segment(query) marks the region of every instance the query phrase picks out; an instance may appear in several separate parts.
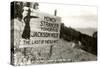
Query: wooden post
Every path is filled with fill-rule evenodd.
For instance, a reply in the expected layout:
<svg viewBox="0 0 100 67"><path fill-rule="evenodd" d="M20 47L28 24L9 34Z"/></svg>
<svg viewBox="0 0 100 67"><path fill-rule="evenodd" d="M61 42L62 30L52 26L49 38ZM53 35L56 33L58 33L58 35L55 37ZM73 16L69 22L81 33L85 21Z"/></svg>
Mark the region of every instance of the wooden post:
<svg viewBox="0 0 100 67"><path fill-rule="evenodd" d="M57 16L57 10L54 11L54 16Z"/></svg>
<svg viewBox="0 0 100 67"><path fill-rule="evenodd" d="M49 57L53 56L52 55L53 44L52 46L51 44L50 48Z"/></svg>

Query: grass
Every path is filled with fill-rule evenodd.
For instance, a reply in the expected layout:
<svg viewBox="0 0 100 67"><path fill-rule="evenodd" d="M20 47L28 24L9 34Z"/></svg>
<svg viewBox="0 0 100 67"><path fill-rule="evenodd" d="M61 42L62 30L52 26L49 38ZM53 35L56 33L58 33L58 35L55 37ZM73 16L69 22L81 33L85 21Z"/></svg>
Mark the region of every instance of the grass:
<svg viewBox="0 0 100 67"><path fill-rule="evenodd" d="M50 56L50 46L37 47L33 48L27 48L26 51L26 57L23 53L23 58L20 50L20 54L19 52L17 56L17 53L16 52L17 58L16 57L15 55L16 60L18 58L20 57L21 58L17 61L21 61L19 62L16 61L18 65L22 64L21 65L31 64L46 63L53 63L68 62L73 62L88 61L93 61L97 60L97 57L94 55L90 53L86 52L85 51L78 48L74 48L70 45L74 42L68 42L62 39L60 39L58 44L53 45L52 50L51 54L52 53ZM25 61L23 61L24 58ZM18 56L19 55L19 57Z"/></svg>

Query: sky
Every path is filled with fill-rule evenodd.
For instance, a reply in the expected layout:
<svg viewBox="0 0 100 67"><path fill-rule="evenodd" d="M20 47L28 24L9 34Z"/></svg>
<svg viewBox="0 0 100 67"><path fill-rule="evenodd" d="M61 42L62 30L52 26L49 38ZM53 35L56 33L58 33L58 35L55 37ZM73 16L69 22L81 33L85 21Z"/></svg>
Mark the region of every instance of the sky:
<svg viewBox="0 0 100 67"><path fill-rule="evenodd" d="M92 6L82 6L78 5L80 6L76 5L70 5L60 4L46 3L41 3L40 1L39 5L39 9L40 11L48 13L54 15L54 10L57 10L57 16L60 16L62 21L60 22L62 22L66 25L64 26L75 28L97 28L97 23L98 25L97 20L97 8Z"/></svg>

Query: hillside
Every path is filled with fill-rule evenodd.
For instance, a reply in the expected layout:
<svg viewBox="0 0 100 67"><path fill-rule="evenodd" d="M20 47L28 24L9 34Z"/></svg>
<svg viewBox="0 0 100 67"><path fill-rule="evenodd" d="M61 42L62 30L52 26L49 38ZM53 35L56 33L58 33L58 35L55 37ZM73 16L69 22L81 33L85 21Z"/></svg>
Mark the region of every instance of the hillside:
<svg viewBox="0 0 100 67"><path fill-rule="evenodd" d="M61 38L58 45L54 45L53 47L53 51L51 52L53 52L51 57L54 61L55 58L55 60L62 59L66 59L64 60L70 62L79 61L92 61L97 59L96 56L81 49L77 48L73 48L72 45L73 42L69 42L62 39Z"/></svg>
<svg viewBox="0 0 100 67"><path fill-rule="evenodd" d="M64 24L61 25L60 38L64 39L65 41L73 42L77 44L79 41L82 45L81 45L81 49L82 49L93 54L97 55L97 33L95 33L95 35L93 36L94 35L90 36L90 35L85 34L73 28L64 26ZM89 30L89 29L88 29ZM91 30L90 30L91 31ZM93 30L92 30L93 31ZM89 31L88 31L89 32ZM86 32L85 32L86 33Z"/></svg>
<svg viewBox="0 0 100 67"><path fill-rule="evenodd" d="M76 28L76 30L81 32L82 33L86 34L90 36L92 36L95 31L96 33L97 29L95 28Z"/></svg>

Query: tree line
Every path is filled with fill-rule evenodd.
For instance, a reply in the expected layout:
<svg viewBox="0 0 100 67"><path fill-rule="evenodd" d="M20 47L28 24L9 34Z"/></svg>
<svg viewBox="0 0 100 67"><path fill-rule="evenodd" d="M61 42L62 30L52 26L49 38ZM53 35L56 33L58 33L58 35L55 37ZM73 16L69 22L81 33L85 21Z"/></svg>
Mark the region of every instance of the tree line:
<svg viewBox="0 0 100 67"><path fill-rule="evenodd" d="M81 46L80 48L95 55L97 55L97 32L95 32L94 31L93 36L90 36L86 34L84 34L78 31L73 28L69 27L66 27L62 22L61 27L60 34L60 38L64 39L65 40L71 42L72 41L76 42L75 41L77 42L80 41L82 45Z"/></svg>

